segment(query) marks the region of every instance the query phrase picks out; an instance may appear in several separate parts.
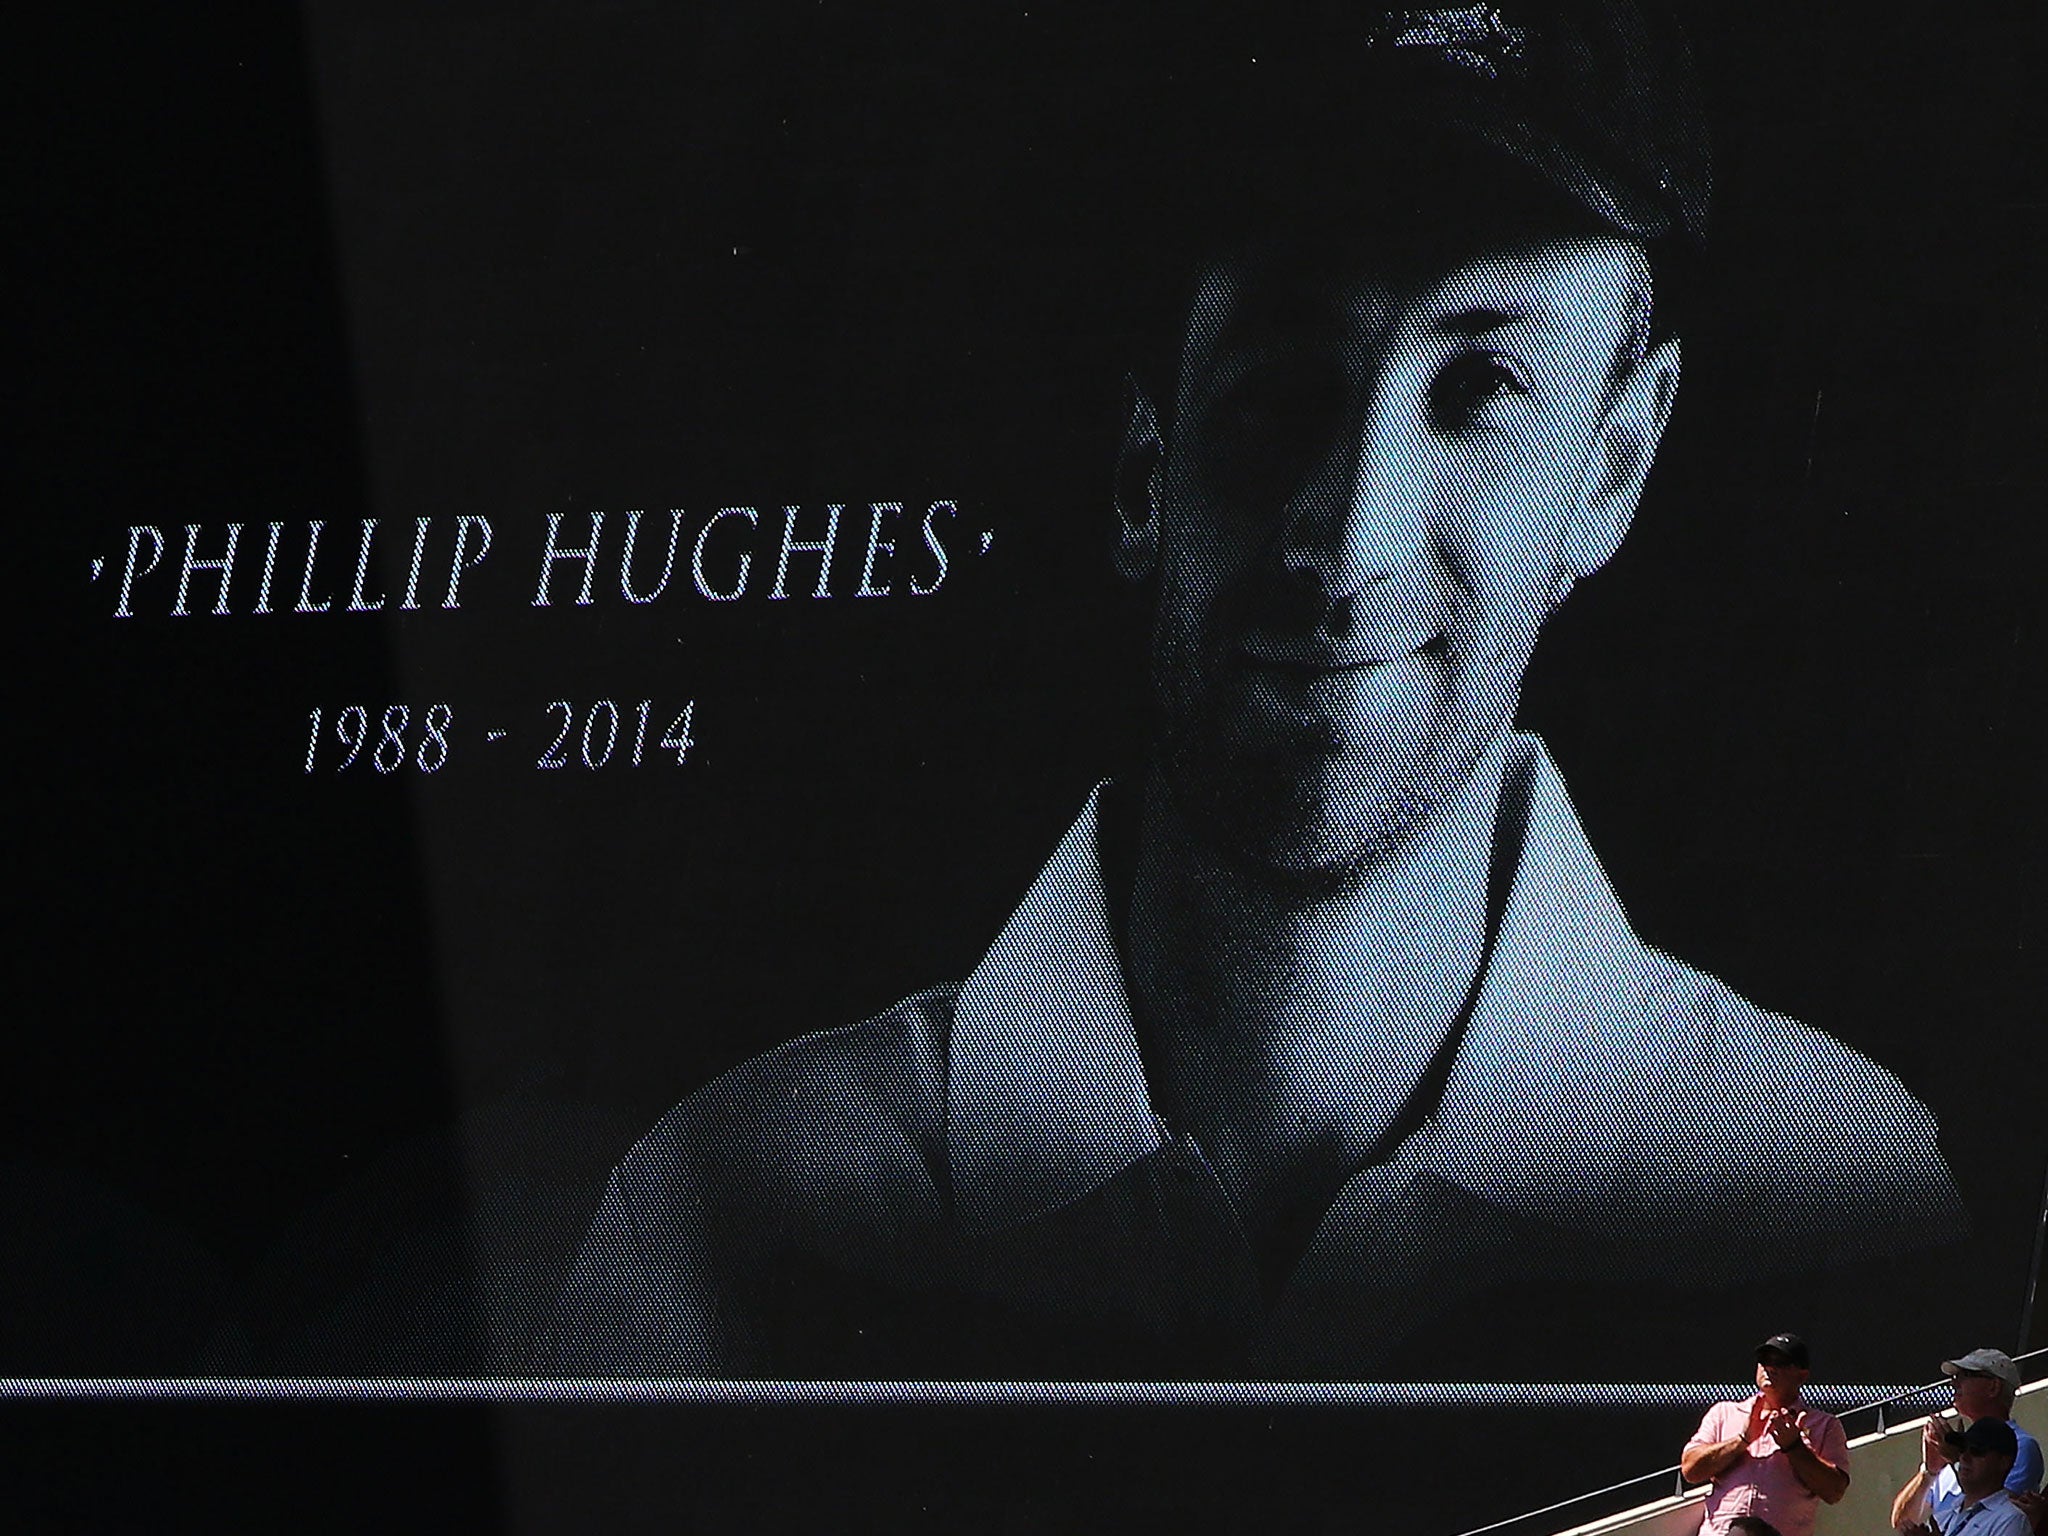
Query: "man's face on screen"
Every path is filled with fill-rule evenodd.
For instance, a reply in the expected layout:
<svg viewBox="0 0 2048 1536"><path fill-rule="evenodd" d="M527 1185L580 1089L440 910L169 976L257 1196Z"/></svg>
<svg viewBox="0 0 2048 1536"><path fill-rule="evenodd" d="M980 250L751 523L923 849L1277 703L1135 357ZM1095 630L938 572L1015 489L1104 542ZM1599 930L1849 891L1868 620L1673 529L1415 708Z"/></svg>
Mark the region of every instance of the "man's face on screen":
<svg viewBox="0 0 2048 1536"><path fill-rule="evenodd" d="M1603 467L1602 425L1648 297L1641 248L1614 237L1508 239L1434 263L1378 261L1370 252L1263 248L1210 267L1191 310L1159 472L1156 529L1160 598L1153 639L1153 689L1162 717L1162 771L1188 818L1234 856L1271 869L1341 879L1382 859L1431 806L1457 795L1487 749L1509 725L1537 632L1565 589L1612 553L1635 502L1629 495L1617 528L1591 495Z"/></svg>

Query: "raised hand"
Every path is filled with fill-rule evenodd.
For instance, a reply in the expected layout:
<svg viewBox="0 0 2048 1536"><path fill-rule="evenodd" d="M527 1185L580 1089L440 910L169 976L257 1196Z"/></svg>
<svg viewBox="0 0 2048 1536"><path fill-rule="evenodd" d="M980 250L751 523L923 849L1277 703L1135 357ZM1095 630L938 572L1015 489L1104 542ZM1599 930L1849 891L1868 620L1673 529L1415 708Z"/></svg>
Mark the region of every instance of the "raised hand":
<svg viewBox="0 0 2048 1536"><path fill-rule="evenodd" d="M1922 1460L1930 1473L1939 1471L1949 1463L1945 1441L1947 1425L1944 1418L1936 1416L1929 1419L1923 1433Z"/></svg>
<svg viewBox="0 0 2048 1536"><path fill-rule="evenodd" d="M1768 1430L1771 1414L1763 1398L1759 1397L1750 1404L1746 1429L1743 1437L1745 1444L1751 1444L1760 1439Z"/></svg>
<svg viewBox="0 0 2048 1536"><path fill-rule="evenodd" d="M1803 1429L1806 1413L1802 1410L1797 1411L1786 1409L1770 1415L1769 1430L1780 1449L1788 1450L1806 1445Z"/></svg>

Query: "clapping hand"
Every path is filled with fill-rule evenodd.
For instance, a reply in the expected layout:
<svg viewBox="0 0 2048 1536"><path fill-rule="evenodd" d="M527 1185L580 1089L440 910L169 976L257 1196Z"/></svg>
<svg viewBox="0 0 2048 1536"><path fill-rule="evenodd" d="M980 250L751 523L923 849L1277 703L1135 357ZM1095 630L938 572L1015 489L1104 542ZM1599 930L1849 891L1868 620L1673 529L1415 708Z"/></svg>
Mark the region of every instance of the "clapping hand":
<svg viewBox="0 0 2048 1536"><path fill-rule="evenodd" d="M1938 1415L1929 1419L1924 1429L1922 1457L1924 1464L1930 1473L1938 1472L1949 1463L1945 1438L1947 1430L1947 1421Z"/></svg>
<svg viewBox="0 0 2048 1536"><path fill-rule="evenodd" d="M1747 1426L1743 1437L1745 1444L1752 1444L1759 1440L1769 1429L1771 1415L1764 1398L1758 1397L1750 1403Z"/></svg>
<svg viewBox="0 0 2048 1536"><path fill-rule="evenodd" d="M1771 1414L1769 1420L1769 1431L1780 1449L1789 1450L1806 1445L1803 1430L1805 1412L1786 1409Z"/></svg>

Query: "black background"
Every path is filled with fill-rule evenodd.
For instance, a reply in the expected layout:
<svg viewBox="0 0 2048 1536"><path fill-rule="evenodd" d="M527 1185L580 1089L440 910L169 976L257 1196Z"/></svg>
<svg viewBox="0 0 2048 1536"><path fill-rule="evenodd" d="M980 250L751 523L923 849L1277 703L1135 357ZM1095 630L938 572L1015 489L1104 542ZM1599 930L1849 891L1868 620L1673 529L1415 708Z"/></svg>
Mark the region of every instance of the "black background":
<svg viewBox="0 0 2048 1536"><path fill-rule="evenodd" d="M1096 777L1132 753L1141 617L1106 569L1122 369L1145 321L1115 285L1137 213L1068 174L1091 161L1171 177L1171 157L1115 136L1145 113L1142 54L1164 32L1225 53L1242 40L1213 18L1070 9L521 4L85 15L28 49L16 431L17 984L0 1203L14 1241L0 1372L453 1372L516 1367L607 1168L664 1109L715 1072L793 1034L852 1020L969 968ZM1831 1315L1780 1319L1766 1296L1714 1317L1543 1311L1531 1374L1569 1381L1640 1378L1644 1338L1739 1377L1750 1327L1805 1326L1837 1379L1912 1380L1972 1341L2013 1342L2042 1171L2037 931L2042 353L2035 8L2013 5L1944 29L1921 14L1701 10L1691 19L1718 134L1718 226L1677 416L1630 544L1553 625L1525 696L1639 929L1768 1006L1827 1027L1896 1071L1934 1107L1978 1230L1969 1250L1858 1278ZM1490 1414L1465 1421L1499 1472L1423 1494L1437 1420L1323 1412L534 1409L13 1407L25 1443L78 1474L110 1443L147 1471L125 1494L198 1483L250 1518L328 1487L395 1512L423 1485L468 1523L565 1524L578 1508L726 1523L884 1510L1055 1529L1098 1507L1195 1519L1259 1507L1335 1528L1389 1502L1442 1531L1672 1460L1690 1414ZM542 514L714 508L850 505L841 539L857 552L869 500L960 503L949 582L931 599L625 603L531 606ZM490 516L499 542L456 614L168 617L168 576L122 621L92 558L118 563L129 523L181 526L325 518L348 551L356 518ZM308 709L436 700L515 731L506 757L464 738L440 775L302 774ZM697 750L683 769L535 771L549 699L698 700Z"/></svg>

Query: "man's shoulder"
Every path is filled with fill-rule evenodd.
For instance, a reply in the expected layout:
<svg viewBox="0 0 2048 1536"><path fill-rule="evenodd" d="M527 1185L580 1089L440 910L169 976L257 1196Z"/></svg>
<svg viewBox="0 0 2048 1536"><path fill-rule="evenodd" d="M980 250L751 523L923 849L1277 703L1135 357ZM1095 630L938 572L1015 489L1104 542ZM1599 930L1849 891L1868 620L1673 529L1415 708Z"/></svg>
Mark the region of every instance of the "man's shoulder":
<svg viewBox="0 0 2048 1536"><path fill-rule="evenodd" d="M614 1174L623 1192L637 1204L656 1202L682 1189L697 1197L788 1206L794 1200L813 1207L836 1196L921 1202L943 1182L946 1061L957 985L920 992L866 1021L798 1037L730 1069L673 1108L635 1145Z"/></svg>
<svg viewBox="0 0 2048 1536"><path fill-rule="evenodd" d="M1864 1196L1880 1187L1903 1220L1925 1220L1954 1200L1933 1117L1892 1072L1824 1030L1754 1005L1732 986L1644 941L1605 876L1558 773L1539 743L1529 738L1523 750L1526 822L1523 854L1479 1018L1487 1023L1481 1072L1515 1092L1476 1092L1471 1106L1485 1134L1507 1134L1570 1171L1574 1190L1601 1189L1615 1196L1782 1207L1787 1191ZM1609 1124L1619 1135L1586 1139L1587 1123ZM1574 1100L1579 1114L1558 1114L1562 1098Z"/></svg>
<svg viewBox="0 0 2048 1536"><path fill-rule="evenodd" d="M1847 1431L1837 1416L1825 1410L1809 1407L1804 1409L1807 1440L1817 1449L1834 1451L1837 1456L1846 1459L1849 1448Z"/></svg>
<svg viewBox="0 0 2048 1536"><path fill-rule="evenodd" d="M1988 1536L2031 1536L2032 1526L2025 1511L2013 1502L2008 1490L2000 1489L1985 1498L1980 1506L1982 1518L1972 1521L1970 1527L1972 1536L1981 1529Z"/></svg>
<svg viewBox="0 0 2048 1536"><path fill-rule="evenodd" d="M1931 1113L1891 1071L1822 1030L1756 1006L1727 984L1652 947L1641 946L1616 972L1631 995L1590 1002L1556 1091L1579 1094L1579 1126L1593 1118L1611 1127L1613 1135L1575 1139L1571 1157L1549 1156L1543 1166L1571 1170L1568 1187L1551 1191L1565 1224L1635 1227L1621 1211L1663 1211L1690 1235L1687 1264L1704 1274L1723 1259L1780 1241L1819 1266L1943 1240L1959 1232L1963 1218ZM1568 1124L1554 1118L1536 1140L1567 1134Z"/></svg>
<svg viewBox="0 0 2048 1536"><path fill-rule="evenodd" d="M1703 1123L1709 1121L1738 1136L1766 1130L1777 1149L1835 1161L1846 1155L1882 1158L1931 1149L1936 1129L1931 1113L1892 1072L1824 1030L1757 1006L1724 982L1653 948L1644 971L1642 1043L1650 1048L1638 1061L1645 1090L1690 1106Z"/></svg>
<svg viewBox="0 0 2048 1536"><path fill-rule="evenodd" d="M1648 1001L1664 1059L1647 1067L1664 1102L1684 1108L1666 1117L1672 1153L1696 1160L1705 1183L1736 1203L1753 1200L1757 1212L1775 1212L1790 1233L1837 1234L1847 1249L1935 1241L1961 1230L1961 1210L1930 1110L1889 1070L1824 1030L1758 1007L1718 979L1654 950L1658 960Z"/></svg>
<svg viewBox="0 0 2048 1536"><path fill-rule="evenodd" d="M2043 1454L2038 1439L2015 1420L2009 1420L2016 1436L2017 1450L2015 1461L2014 1476L2021 1478L2030 1489L2038 1489L2044 1474Z"/></svg>

